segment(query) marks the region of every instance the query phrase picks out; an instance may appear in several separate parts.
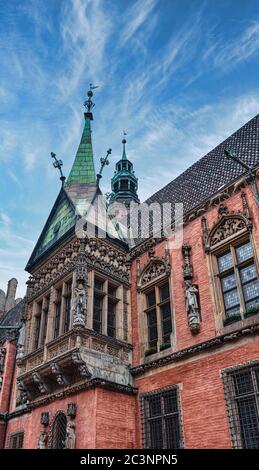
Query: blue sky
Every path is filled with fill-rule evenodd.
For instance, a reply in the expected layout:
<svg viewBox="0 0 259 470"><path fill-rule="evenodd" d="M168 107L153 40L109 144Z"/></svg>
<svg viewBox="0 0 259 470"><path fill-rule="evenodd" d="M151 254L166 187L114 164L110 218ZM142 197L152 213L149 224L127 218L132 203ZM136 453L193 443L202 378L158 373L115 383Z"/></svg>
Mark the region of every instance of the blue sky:
<svg viewBox="0 0 259 470"><path fill-rule="evenodd" d="M134 163L139 182L139 194L142 201L167 183L259 112L259 0L206 0L0 0L0 50L1 56L0 87L0 288L5 289L8 278L15 276L19 282L18 295L24 295L26 274L23 270L59 190L60 182L51 162L50 152L54 151L64 162L64 174L68 175L81 135L83 123L83 102L90 82L100 86L94 97L93 145L98 170L99 160L110 146L113 150L110 167L106 168L102 183L103 192L110 190L109 182L114 170L114 164L121 153L122 130L128 131L127 155Z"/></svg>

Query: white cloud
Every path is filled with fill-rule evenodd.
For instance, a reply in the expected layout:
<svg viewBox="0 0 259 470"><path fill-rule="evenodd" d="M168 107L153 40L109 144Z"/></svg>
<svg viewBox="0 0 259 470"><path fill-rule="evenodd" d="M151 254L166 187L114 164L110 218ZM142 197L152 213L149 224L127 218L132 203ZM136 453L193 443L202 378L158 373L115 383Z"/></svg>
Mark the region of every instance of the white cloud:
<svg viewBox="0 0 259 470"><path fill-rule="evenodd" d="M214 65L217 67L233 67L239 63L246 60L255 54L259 52L259 21L257 20L251 24L243 31L241 35L237 36L233 39L226 43L221 43L218 48L211 49L210 53L213 57Z"/></svg>
<svg viewBox="0 0 259 470"><path fill-rule="evenodd" d="M150 16L154 9L157 3L157 0L138 0L133 4L128 13L124 14L124 21L125 25L121 33L120 38L120 46L122 47L138 32L141 27L142 29L144 24Z"/></svg>

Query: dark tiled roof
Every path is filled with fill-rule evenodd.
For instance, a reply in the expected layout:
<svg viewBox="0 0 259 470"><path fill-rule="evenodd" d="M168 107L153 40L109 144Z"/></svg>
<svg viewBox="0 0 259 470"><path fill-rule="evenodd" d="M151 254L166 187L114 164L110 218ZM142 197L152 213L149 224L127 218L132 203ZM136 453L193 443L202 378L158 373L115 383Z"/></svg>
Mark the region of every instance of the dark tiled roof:
<svg viewBox="0 0 259 470"><path fill-rule="evenodd" d="M258 114L224 141L195 163L175 179L167 185L147 199L146 203L150 204L156 201L160 203L169 202L173 203L182 202L184 206L185 213L218 191L219 188L229 183L243 173L244 169L239 165L225 156L224 151L225 148L232 148L240 158L250 165L253 166L259 163L259 114Z"/></svg>
<svg viewBox="0 0 259 470"><path fill-rule="evenodd" d="M0 322L0 326L5 326L3 325L10 326L20 326L21 324L21 320L23 312L24 304L24 300L21 300L16 306L11 309L2 317ZM0 342L4 341L5 339L10 338L10 332L14 332L14 330L4 329L0 329ZM11 336L13 337L13 333Z"/></svg>

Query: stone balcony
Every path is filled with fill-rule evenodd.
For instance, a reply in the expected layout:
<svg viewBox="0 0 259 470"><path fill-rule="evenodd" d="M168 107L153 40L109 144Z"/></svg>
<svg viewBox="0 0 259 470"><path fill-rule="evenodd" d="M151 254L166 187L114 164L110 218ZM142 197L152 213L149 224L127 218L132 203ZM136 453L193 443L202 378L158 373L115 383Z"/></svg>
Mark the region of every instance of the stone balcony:
<svg viewBox="0 0 259 470"><path fill-rule="evenodd" d="M132 346L126 342L105 336L83 327L74 327L67 333L46 344L45 347L31 353L18 360L18 375L17 382L23 402L33 402L43 397L48 397L57 393L68 393L71 388L91 382L101 381L127 388L132 388L132 378L130 373L131 355Z"/></svg>

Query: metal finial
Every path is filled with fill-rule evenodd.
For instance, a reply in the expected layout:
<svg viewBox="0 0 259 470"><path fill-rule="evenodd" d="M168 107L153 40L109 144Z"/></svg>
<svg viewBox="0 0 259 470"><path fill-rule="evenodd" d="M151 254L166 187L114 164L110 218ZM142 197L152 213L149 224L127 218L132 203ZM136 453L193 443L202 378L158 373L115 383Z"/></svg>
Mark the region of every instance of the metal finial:
<svg viewBox="0 0 259 470"><path fill-rule="evenodd" d="M101 165L99 173L97 175L97 185L99 185L99 180L100 180L102 176L102 172L105 165L109 165L108 155L109 157L110 153L111 155L112 149L108 149L105 158L101 158L100 161Z"/></svg>
<svg viewBox="0 0 259 470"><path fill-rule="evenodd" d="M87 93L88 98L84 103L85 108L87 109L87 113L91 113L92 108L96 105L92 102L93 91L91 90L93 90L99 87L100 86L93 86L92 83L90 83L88 92Z"/></svg>
<svg viewBox="0 0 259 470"><path fill-rule="evenodd" d="M59 171L61 176L60 175L61 182L62 180L62 186L63 184L65 179L65 175L64 177L61 167L63 166L63 163L61 159L57 160L56 155L55 153L51 152L51 156L54 160L53 165L55 169L56 167Z"/></svg>

